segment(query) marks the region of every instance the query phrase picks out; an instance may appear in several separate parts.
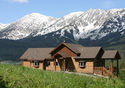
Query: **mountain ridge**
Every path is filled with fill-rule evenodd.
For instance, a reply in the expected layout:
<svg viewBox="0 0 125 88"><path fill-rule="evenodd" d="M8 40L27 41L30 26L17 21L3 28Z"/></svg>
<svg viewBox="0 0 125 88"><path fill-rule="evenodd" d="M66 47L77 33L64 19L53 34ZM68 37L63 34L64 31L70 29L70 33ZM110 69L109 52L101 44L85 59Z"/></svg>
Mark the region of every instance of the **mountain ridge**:
<svg viewBox="0 0 125 88"><path fill-rule="evenodd" d="M56 18L48 16L43 15L38 13L34 13L27 15L16 21L6 26L2 26L4 25L0 24L0 39L4 39L17 40L32 36L32 37L41 36L54 32L56 32L56 34L60 34L60 36L62 36L66 33L63 31L66 31L70 33L71 30L72 32L72 34L71 34L74 38L76 40L89 38L92 40L96 40L102 38L108 34L102 32L105 32L101 29L103 29L105 25L104 25L107 21L111 20L112 21L116 21L114 20L116 17L120 17L122 18L125 14L125 9L113 9L109 10L95 9L91 9L87 11L74 12L67 15L61 18ZM124 34L122 31L121 35ZM111 25L110 23L109 26ZM117 30L119 30L118 28ZM124 24L124 21L123 22ZM102 35L99 35L100 34ZM98 36L100 37L97 37Z"/></svg>

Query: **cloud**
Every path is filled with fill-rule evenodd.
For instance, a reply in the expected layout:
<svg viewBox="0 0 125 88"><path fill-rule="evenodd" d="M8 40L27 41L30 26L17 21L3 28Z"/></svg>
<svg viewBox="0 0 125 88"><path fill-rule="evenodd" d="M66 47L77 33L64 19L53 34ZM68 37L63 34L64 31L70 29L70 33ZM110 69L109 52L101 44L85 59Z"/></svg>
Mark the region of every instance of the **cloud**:
<svg viewBox="0 0 125 88"><path fill-rule="evenodd" d="M29 1L27 0L12 0L10 1L22 3L27 3Z"/></svg>

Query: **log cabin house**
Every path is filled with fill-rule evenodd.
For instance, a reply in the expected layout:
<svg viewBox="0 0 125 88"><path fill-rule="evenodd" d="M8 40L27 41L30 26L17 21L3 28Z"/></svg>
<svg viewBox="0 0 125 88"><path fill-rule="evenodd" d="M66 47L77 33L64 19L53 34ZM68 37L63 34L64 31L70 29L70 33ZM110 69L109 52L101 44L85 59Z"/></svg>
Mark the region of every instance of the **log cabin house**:
<svg viewBox="0 0 125 88"><path fill-rule="evenodd" d="M26 51L20 58L22 61L22 65L26 67L38 68L39 69L53 71L67 71L74 72L87 73L103 75L110 76L115 76L115 73L118 77L119 67L119 61L121 58L118 51L116 50L105 50L101 47L85 47L81 45L77 44L73 44L62 42L64 43L59 44L56 48L30 48L26 50ZM107 70L105 62L108 61L110 61L110 66ZM112 63L115 62L116 62L116 64Z"/></svg>

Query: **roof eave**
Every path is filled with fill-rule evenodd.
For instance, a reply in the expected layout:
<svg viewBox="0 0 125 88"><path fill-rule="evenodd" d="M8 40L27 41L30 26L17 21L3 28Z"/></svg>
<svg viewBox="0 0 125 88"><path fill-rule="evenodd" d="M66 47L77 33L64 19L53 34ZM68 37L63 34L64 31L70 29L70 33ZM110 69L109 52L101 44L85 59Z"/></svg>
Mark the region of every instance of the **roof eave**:
<svg viewBox="0 0 125 88"><path fill-rule="evenodd" d="M75 59L96 59L94 58L90 57L92 58L84 57L72 57Z"/></svg>

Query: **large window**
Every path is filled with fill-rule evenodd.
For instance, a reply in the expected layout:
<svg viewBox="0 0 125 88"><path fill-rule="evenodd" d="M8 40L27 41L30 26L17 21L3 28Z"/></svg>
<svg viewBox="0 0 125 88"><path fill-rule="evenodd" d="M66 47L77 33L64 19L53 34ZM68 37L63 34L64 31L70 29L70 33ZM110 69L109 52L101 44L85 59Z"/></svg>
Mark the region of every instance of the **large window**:
<svg viewBox="0 0 125 88"><path fill-rule="evenodd" d="M56 62L56 66L58 66L58 62Z"/></svg>
<svg viewBox="0 0 125 88"><path fill-rule="evenodd" d="M34 66L37 67L39 67L39 62L34 62Z"/></svg>
<svg viewBox="0 0 125 88"><path fill-rule="evenodd" d="M79 63L79 67L85 67L85 61L80 61Z"/></svg>
<svg viewBox="0 0 125 88"><path fill-rule="evenodd" d="M46 66L49 66L50 65L50 61L47 61L46 64Z"/></svg>

